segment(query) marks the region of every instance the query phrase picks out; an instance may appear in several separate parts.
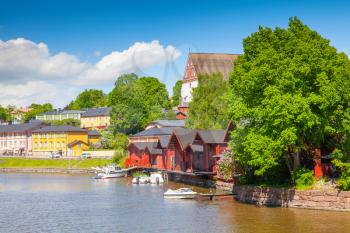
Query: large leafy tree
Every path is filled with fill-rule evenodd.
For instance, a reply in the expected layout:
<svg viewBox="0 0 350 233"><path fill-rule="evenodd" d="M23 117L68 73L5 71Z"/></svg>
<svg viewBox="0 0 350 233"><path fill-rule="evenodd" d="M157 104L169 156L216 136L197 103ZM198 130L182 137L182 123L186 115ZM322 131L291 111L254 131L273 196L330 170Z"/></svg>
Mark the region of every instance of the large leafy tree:
<svg viewBox="0 0 350 233"><path fill-rule="evenodd" d="M216 74L210 74L200 75L198 81L198 87L193 90L193 98L189 105L189 117L186 122L187 126L191 128L200 129L222 129L226 127L228 123L229 116L228 115L228 100L229 86L228 82L224 80L222 74L218 73Z"/></svg>
<svg viewBox="0 0 350 233"><path fill-rule="evenodd" d="M238 124L238 128L233 132L231 146L234 150L235 159L245 166L253 168L255 175L261 176L268 173L276 167L281 159L285 160L291 173L299 166L298 159L302 154L310 155L314 148L333 150L335 148L345 151L349 150L350 114L349 104L350 98L350 63L345 53L337 53L336 49L330 45L329 41L305 25L297 17L289 20L289 27L285 29L279 28L261 28L243 41L244 53L235 63L235 69L230 78L232 89L232 102L230 110L233 120Z"/></svg>
<svg viewBox="0 0 350 233"><path fill-rule="evenodd" d="M108 103L112 107L111 116L112 126L116 132L127 134L135 133L142 129L148 122L163 117L163 110L170 107L167 91L165 85L159 82L159 80L153 77L143 77L139 78L134 74L130 74L119 77L115 84L114 88L109 95Z"/></svg>
<svg viewBox="0 0 350 233"><path fill-rule="evenodd" d="M5 122L10 121L11 121L12 118L10 112L8 108L3 108L5 107L0 106L0 120L7 121Z"/></svg>
<svg viewBox="0 0 350 233"><path fill-rule="evenodd" d="M181 94L182 80L178 80L175 84L173 88L173 89L172 106L175 107L179 105L180 101Z"/></svg>
<svg viewBox="0 0 350 233"><path fill-rule="evenodd" d="M47 111L51 111L53 108L53 107L51 103L39 104L34 104L34 103L29 106L32 110L24 114L23 121L28 121L34 118L35 118L35 116L39 114Z"/></svg>
<svg viewBox="0 0 350 233"><path fill-rule="evenodd" d="M71 102L68 106L68 109L74 110L78 110L82 109L100 107L105 107L107 103L107 96L104 94L102 90L90 89L89 90L85 90L78 95L75 100Z"/></svg>

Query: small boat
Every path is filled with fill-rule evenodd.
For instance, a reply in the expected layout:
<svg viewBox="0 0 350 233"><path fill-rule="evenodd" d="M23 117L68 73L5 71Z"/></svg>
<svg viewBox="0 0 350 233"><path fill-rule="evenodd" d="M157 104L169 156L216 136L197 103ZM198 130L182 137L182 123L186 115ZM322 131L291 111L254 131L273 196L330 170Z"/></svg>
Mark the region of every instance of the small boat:
<svg viewBox="0 0 350 233"><path fill-rule="evenodd" d="M138 176L136 178L135 176L132 180L132 183L135 184L146 184L150 183L150 177L146 176Z"/></svg>
<svg viewBox="0 0 350 233"><path fill-rule="evenodd" d="M152 172L150 176L150 183L153 184L163 184L164 182L164 180L162 174L159 172Z"/></svg>
<svg viewBox="0 0 350 233"><path fill-rule="evenodd" d="M97 174L95 177L95 179L100 179L117 178L124 177L127 175L127 171L123 169L122 170L119 166L113 165L109 165L100 169L96 169L95 171Z"/></svg>
<svg viewBox="0 0 350 233"><path fill-rule="evenodd" d="M188 188L181 188L176 190L168 189L164 194L164 198L181 199L194 199L197 195L198 193L193 191L192 189Z"/></svg>

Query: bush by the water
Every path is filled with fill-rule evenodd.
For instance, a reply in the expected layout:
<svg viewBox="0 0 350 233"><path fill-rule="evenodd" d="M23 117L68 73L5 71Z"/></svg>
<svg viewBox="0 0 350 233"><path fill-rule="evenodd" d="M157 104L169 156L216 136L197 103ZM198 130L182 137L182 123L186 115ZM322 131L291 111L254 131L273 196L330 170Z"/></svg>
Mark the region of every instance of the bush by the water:
<svg viewBox="0 0 350 233"><path fill-rule="evenodd" d="M300 168L294 172L293 176L295 183L295 185L297 189L307 189L312 187L315 181L314 179L314 175L313 171L306 168Z"/></svg>
<svg viewBox="0 0 350 233"><path fill-rule="evenodd" d="M121 167L125 167L126 154L124 149L117 149L116 148L115 153L112 159L112 163L118 164Z"/></svg>

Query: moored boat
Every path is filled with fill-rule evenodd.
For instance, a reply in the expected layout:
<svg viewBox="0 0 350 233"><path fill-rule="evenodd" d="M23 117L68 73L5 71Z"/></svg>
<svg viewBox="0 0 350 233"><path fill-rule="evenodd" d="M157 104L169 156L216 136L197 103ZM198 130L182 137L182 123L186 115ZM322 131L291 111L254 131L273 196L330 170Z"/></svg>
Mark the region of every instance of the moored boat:
<svg viewBox="0 0 350 233"><path fill-rule="evenodd" d="M164 183L164 179L163 178L162 173L158 172L152 172L150 176L150 183L153 184L162 184Z"/></svg>
<svg viewBox="0 0 350 233"><path fill-rule="evenodd" d="M188 188L181 188L176 190L168 189L164 194L164 198L179 199L194 199L196 197L198 193L193 191L192 189Z"/></svg>
<svg viewBox="0 0 350 233"><path fill-rule="evenodd" d="M122 170L119 166L113 165L109 165L100 169L96 169L96 173L95 179L100 179L117 178L124 177L127 175L127 171L123 169Z"/></svg>

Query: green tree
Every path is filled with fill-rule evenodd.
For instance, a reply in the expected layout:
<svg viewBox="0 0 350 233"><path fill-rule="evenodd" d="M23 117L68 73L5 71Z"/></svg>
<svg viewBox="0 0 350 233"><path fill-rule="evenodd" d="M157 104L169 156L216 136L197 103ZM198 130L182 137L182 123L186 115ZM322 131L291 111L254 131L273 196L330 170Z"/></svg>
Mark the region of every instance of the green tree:
<svg viewBox="0 0 350 233"><path fill-rule="evenodd" d="M5 107L0 106L0 120L2 120L6 122L11 121L12 119L10 112L8 108L3 108Z"/></svg>
<svg viewBox="0 0 350 233"><path fill-rule="evenodd" d="M336 49L330 45L329 41L305 25L297 17L289 20L289 25L287 29L278 28L274 29L260 27L258 31L245 39L243 43L244 53L235 63L235 68L230 78L232 89L230 112L233 120L238 126L232 135L231 147L234 151L235 159L244 166L252 169L255 175L262 176L270 172L279 165L281 158L285 161L291 173L298 168L300 155L310 155L313 148L338 148L344 151L349 151L350 113L349 105L350 101L350 63L345 53L337 53Z"/></svg>
<svg viewBox="0 0 350 233"><path fill-rule="evenodd" d="M102 92L104 91L93 89L88 89L90 90L85 90L78 95L75 100L71 102L68 106L68 109L75 110L85 109L89 108L104 107L107 105L107 96Z"/></svg>
<svg viewBox="0 0 350 233"><path fill-rule="evenodd" d="M35 116L41 113L49 111L52 111L53 107L52 104L48 103L42 104L34 104L34 103L29 106L32 110L24 114L23 121L25 121L25 122L35 118Z"/></svg>
<svg viewBox="0 0 350 233"><path fill-rule="evenodd" d="M189 105L189 117L186 121L187 126L191 128L200 129L222 129L227 126L229 117L228 112L229 101L228 100L229 88L229 84L223 78L222 74L213 74L209 75L208 74L204 75L200 75L198 81L198 87L193 90L193 98Z"/></svg>
<svg viewBox="0 0 350 233"><path fill-rule="evenodd" d="M182 80L178 80L175 84L173 88L172 107L177 107L180 103L181 94Z"/></svg>
<svg viewBox="0 0 350 233"><path fill-rule="evenodd" d="M159 80L153 77L143 77L139 78L134 74L120 76L115 84L114 88L109 95L108 103L112 107L111 116L112 127L114 131L126 134L136 133L144 127L150 121L160 118L164 115L162 110L170 107L168 95L165 85L159 82Z"/></svg>

